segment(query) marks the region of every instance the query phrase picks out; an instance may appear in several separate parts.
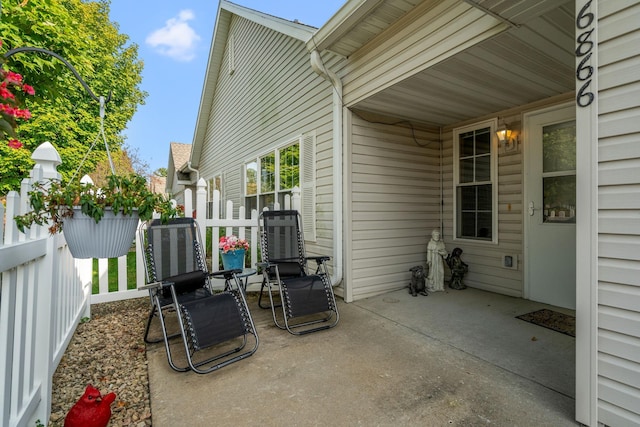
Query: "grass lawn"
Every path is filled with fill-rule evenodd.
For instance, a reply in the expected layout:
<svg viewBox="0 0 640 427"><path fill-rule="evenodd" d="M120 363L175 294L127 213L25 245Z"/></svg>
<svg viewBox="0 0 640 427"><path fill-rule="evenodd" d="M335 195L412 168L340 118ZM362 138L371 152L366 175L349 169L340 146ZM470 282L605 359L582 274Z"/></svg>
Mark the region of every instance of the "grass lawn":
<svg viewBox="0 0 640 427"><path fill-rule="evenodd" d="M127 289L136 289L136 251L130 251L127 255ZM108 287L110 293L118 290L118 258L112 258L108 260ZM99 294L99 292L98 260L94 258L93 263L92 286L92 294Z"/></svg>

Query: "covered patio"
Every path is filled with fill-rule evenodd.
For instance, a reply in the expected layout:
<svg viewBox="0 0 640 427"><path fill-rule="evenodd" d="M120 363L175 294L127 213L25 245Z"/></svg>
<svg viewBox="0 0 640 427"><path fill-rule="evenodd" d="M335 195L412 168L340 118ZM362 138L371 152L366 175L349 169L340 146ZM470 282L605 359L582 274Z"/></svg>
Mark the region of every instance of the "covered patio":
<svg viewBox="0 0 640 427"><path fill-rule="evenodd" d="M413 297L404 289L346 304L339 301L341 320L335 329L297 338L274 327L270 311L258 309L255 294L251 294L249 302L261 342L258 352L249 358L209 375L181 374L169 369L162 344L147 347L153 426L191 425L243 425L508 425L531 426L545 425L564 426L574 425L574 375L575 341L573 337L519 320L515 316L542 308L571 312L531 301L470 289Z"/></svg>

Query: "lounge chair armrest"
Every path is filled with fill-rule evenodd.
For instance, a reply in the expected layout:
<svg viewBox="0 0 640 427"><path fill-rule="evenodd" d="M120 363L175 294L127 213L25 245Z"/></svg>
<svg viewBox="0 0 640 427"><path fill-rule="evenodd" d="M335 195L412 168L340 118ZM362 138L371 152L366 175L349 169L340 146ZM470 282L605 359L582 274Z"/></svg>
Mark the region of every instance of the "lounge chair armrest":
<svg viewBox="0 0 640 427"><path fill-rule="evenodd" d="M161 281L156 281L158 282L152 282L145 285L140 286L136 289L141 290L147 290L158 289L164 286L166 284L165 283Z"/></svg>
<svg viewBox="0 0 640 427"><path fill-rule="evenodd" d="M332 258L329 256L313 256L311 257L307 257L308 260L314 260L318 265L325 262L330 260Z"/></svg>

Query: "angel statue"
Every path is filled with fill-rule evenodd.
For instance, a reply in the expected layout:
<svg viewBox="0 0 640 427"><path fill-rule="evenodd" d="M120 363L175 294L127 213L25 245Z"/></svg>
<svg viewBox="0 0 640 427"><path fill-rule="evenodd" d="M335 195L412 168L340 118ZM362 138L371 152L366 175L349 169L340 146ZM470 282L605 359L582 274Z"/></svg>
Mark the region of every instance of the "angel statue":
<svg viewBox="0 0 640 427"><path fill-rule="evenodd" d="M427 246L427 263L428 267L427 286L427 290L431 292L444 291L444 259L448 256L444 243L440 238L440 230L434 229L431 235L432 237Z"/></svg>

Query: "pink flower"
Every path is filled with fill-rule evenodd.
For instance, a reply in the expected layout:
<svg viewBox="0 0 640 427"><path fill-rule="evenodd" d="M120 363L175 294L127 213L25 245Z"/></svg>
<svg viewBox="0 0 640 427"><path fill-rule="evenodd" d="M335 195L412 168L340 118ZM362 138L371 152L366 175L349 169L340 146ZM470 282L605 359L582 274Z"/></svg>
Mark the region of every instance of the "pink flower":
<svg viewBox="0 0 640 427"><path fill-rule="evenodd" d="M20 85L22 81L22 77L20 74L10 71L8 71L5 76L5 80L10 84L15 84Z"/></svg>
<svg viewBox="0 0 640 427"><path fill-rule="evenodd" d="M29 110L27 109L19 110L21 109L16 109L15 112L15 117L17 118L21 118L27 120L31 118L31 114Z"/></svg>
<svg viewBox="0 0 640 427"><path fill-rule="evenodd" d="M25 84L22 85L22 90L29 95L34 95L35 93L35 91L33 87L29 85Z"/></svg>
<svg viewBox="0 0 640 427"><path fill-rule="evenodd" d="M12 106L8 104L1 104L0 102L0 111L5 113L6 114L11 116L15 116L15 108Z"/></svg>
<svg viewBox="0 0 640 427"><path fill-rule="evenodd" d="M229 251L242 250L242 249L247 250L249 249L249 243L244 239L240 239L234 235L224 236L220 237L219 242L219 249L224 253L228 253Z"/></svg>
<svg viewBox="0 0 640 427"><path fill-rule="evenodd" d="M0 86L0 97L6 99L15 99L15 96L6 88L6 84L4 83L3 82Z"/></svg>
<svg viewBox="0 0 640 427"><path fill-rule="evenodd" d="M14 134L18 125L14 119L22 119L27 120L31 118L31 112L27 109L21 109L17 107L16 98L13 91L20 90L29 95L34 95L35 91L32 86L24 84L22 75L9 70L4 69L4 58L0 63L0 99L7 102L0 102L0 137L2 139ZM23 147L22 143L16 139L11 139L7 142L7 146L14 149L19 149ZM3 43L0 39L0 47Z"/></svg>
<svg viewBox="0 0 640 427"><path fill-rule="evenodd" d="M23 144L19 141L15 139L11 139L8 143L8 146L11 148L15 149L19 149L23 147Z"/></svg>

